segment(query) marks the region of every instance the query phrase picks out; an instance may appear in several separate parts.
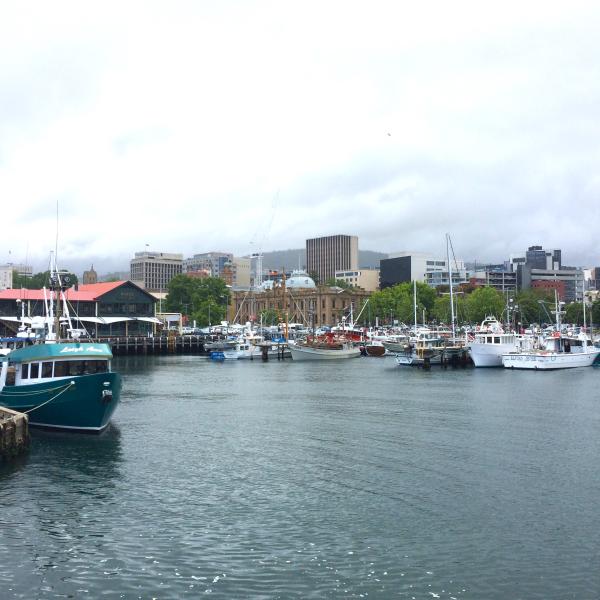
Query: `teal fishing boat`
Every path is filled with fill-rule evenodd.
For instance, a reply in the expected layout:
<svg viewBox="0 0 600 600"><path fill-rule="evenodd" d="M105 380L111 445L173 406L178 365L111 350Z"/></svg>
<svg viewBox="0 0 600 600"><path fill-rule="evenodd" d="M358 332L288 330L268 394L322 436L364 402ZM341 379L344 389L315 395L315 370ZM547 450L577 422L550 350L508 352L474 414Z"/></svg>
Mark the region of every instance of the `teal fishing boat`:
<svg viewBox="0 0 600 600"><path fill-rule="evenodd" d="M29 425L55 429L99 433L107 427L120 399L121 383L120 375L111 371L112 352L107 344L80 341L80 337L88 332L73 327L65 292L67 281L62 281L52 258L49 283L50 289L43 288L44 296L45 317L31 319L31 328L26 329L24 312L21 319L22 323L14 343L3 344L0 350L0 405L29 415Z"/></svg>
<svg viewBox="0 0 600 600"><path fill-rule="evenodd" d="M0 405L29 415L29 425L49 428L99 433L107 427L120 399L121 379L119 374L111 371L112 352L107 344L72 341L64 343L56 342L37 343L23 348L15 349L0 357Z"/></svg>

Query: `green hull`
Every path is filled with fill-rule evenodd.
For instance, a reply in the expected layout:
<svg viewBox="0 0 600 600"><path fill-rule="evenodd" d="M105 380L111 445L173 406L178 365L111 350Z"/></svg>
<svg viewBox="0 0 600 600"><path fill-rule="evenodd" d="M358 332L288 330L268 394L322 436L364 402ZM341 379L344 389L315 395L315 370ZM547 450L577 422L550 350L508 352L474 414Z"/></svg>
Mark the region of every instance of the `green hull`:
<svg viewBox="0 0 600 600"><path fill-rule="evenodd" d="M106 428L120 400L121 377L118 373L106 372L72 377L29 385L5 386L0 393L0 405L29 415L29 425L47 428L99 432Z"/></svg>

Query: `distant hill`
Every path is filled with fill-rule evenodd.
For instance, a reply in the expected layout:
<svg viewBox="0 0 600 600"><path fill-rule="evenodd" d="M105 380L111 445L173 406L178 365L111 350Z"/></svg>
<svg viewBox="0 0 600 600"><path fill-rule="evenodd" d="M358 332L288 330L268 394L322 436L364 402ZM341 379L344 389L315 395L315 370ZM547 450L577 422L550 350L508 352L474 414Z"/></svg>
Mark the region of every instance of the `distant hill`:
<svg viewBox="0 0 600 600"><path fill-rule="evenodd" d="M287 270L297 269L300 261L301 268L305 268L306 264L306 252L304 247L300 249L291 249L278 251L266 252L263 255L263 268L268 269L279 270L283 268ZM367 250L359 250L359 268L379 268L379 261L384 258L387 258L387 254L379 252Z"/></svg>
<svg viewBox="0 0 600 600"><path fill-rule="evenodd" d="M128 280L130 279L130 271L118 271L114 272L105 274L98 277L98 281L101 282L115 281Z"/></svg>
<svg viewBox="0 0 600 600"><path fill-rule="evenodd" d="M362 268L380 268L380 260L388 258L388 254L375 251L365 250L359 250L359 266Z"/></svg>

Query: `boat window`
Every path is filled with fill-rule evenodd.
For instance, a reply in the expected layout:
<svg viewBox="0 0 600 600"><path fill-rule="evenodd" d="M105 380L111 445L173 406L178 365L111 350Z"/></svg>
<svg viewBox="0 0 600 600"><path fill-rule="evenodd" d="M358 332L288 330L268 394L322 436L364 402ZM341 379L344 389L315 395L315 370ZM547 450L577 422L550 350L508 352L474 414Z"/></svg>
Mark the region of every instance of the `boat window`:
<svg viewBox="0 0 600 600"><path fill-rule="evenodd" d="M28 379L29 377L29 364L22 364L21 371L21 379Z"/></svg>
<svg viewBox="0 0 600 600"><path fill-rule="evenodd" d="M499 344L500 342L500 337L494 337L494 342L495 344Z"/></svg>
<svg viewBox="0 0 600 600"><path fill-rule="evenodd" d="M108 372L108 360L71 360L69 361L56 361L54 369L54 376L59 377L81 375L88 374L103 373Z"/></svg>
<svg viewBox="0 0 600 600"><path fill-rule="evenodd" d="M54 374L55 377L60 377L67 376L70 374L68 369L70 361L58 361L55 363Z"/></svg>
<svg viewBox="0 0 600 600"><path fill-rule="evenodd" d="M70 374L73 375L81 375L85 374L85 366L86 361L81 360L75 361L68 361L71 363L70 366Z"/></svg>
<svg viewBox="0 0 600 600"><path fill-rule="evenodd" d="M42 370L41 377L44 378L51 378L53 373L53 363L51 362L43 362L42 365Z"/></svg>
<svg viewBox="0 0 600 600"><path fill-rule="evenodd" d="M487 343L491 343L490 344L492 343L492 338L493 337L489 336L487 338Z"/></svg>
<svg viewBox="0 0 600 600"><path fill-rule="evenodd" d="M5 385L8 386L15 386L16 370L15 366L9 365L7 372Z"/></svg>
<svg viewBox="0 0 600 600"><path fill-rule="evenodd" d="M31 363L30 372L30 378L35 378L36 380L39 376L39 367L40 363Z"/></svg>
<svg viewBox="0 0 600 600"><path fill-rule="evenodd" d="M91 361L87 361L88 368L87 372L92 373L96 372L97 373L103 373L108 372L109 368L108 367L108 360L93 360Z"/></svg>

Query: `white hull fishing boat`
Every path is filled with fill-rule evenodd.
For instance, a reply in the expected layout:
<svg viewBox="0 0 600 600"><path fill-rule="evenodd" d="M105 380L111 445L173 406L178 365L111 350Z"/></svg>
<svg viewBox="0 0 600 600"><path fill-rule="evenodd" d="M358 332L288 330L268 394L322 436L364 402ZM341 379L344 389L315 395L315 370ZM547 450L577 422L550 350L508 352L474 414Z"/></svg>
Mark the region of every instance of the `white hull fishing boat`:
<svg viewBox="0 0 600 600"><path fill-rule="evenodd" d="M501 325L494 316L487 316L482 322L477 331L469 337L467 346L475 367L503 367L503 362L502 358L505 353L517 352L521 350L521 337L514 333L506 333Z"/></svg>
<svg viewBox="0 0 600 600"><path fill-rule="evenodd" d="M289 344L289 350L293 360L298 361L331 360L347 359L360 357L361 353L360 349L347 342L340 343L302 342L304 343Z"/></svg>
<svg viewBox="0 0 600 600"><path fill-rule="evenodd" d="M596 359L600 354L600 350L587 350L583 352L576 352L570 353L539 350L520 352L516 352L503 355L502 362L504 367L514 369L545 370L552 370L581 367L587 367L592 366Z"/></svg>
<svg viewBox="0 0 600 600"><path fill-rule="evenodd" d="M536 370L552 370L592 366L600 354L600 349L593 346L588 348L587 341L587 336L583 336L583 346L571 346L571 340L565 338L561 335L560 310L557 294L555 290L556 316L556 330L551 337L546 338L543 348L533 350L503 354L502 363L505 368ZM584 328L586 317L584 304Z"/></svg>

